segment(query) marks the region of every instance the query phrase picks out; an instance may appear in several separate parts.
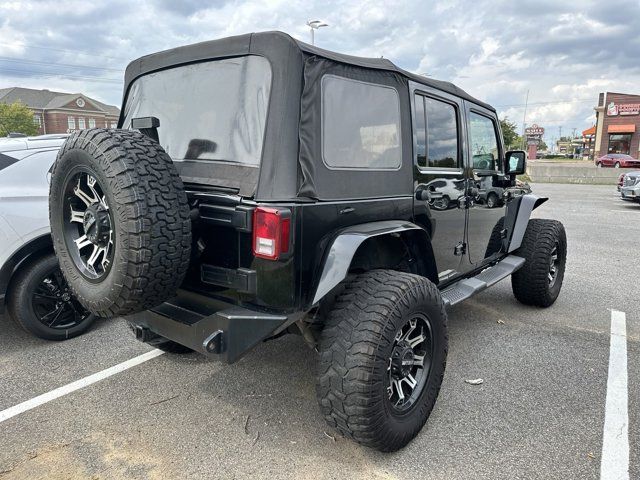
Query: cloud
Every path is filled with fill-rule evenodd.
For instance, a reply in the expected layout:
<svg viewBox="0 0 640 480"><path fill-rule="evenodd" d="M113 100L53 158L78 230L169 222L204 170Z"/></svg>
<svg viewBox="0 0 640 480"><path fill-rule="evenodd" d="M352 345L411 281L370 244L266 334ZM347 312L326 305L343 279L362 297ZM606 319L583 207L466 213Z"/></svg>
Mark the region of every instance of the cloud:
<svg viewBox="0 0 640 480"><path fill-rule="evenodd" d="M82 92L112 104L120 103L123 71L128 61L148 53L200 41L254 31L279 29L309 42L308 19L320 19L331 25L316 32L317 45L349 54L389 58L405 69L454 82L475 96L496 106L501 116L508 116L520 125L524 112L524 100L529 91L528 121L550 126L548 131L589 128L599 91L637 92L640 84L640 31L634 21L640 17L640 3L634 0L583 1L578 4L553 0L490 0L438 2L431 6L417 0L304 1L298 0L156 0L93 2L82 0L10 0L0 3L0 87L18 85Z"/></svg>

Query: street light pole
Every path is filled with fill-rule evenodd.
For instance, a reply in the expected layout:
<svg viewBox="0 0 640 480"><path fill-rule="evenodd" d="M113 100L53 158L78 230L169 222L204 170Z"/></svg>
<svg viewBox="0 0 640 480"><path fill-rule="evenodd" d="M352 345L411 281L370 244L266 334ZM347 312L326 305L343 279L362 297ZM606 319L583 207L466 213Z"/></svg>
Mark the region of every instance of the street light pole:
<svg viewBox="0 0 640 480"><path fill-rule="evenodd" d="M528 104L529 90L527 90L525 103L523 117L522 137L523 149L526 149L526 136L525 132L526 126L526 117Z"/></svg>
<svg viewBox="0 0 640 480"><path fill-rule="evenodd" d="M318 20L313 20L315 21L308 20L310 21L307 21L306 25L310 27L311 40L311 44L315 46L315 34L314 36L315 30L316 30L322 27L326 27L330 25L325 23Z"/></svg>

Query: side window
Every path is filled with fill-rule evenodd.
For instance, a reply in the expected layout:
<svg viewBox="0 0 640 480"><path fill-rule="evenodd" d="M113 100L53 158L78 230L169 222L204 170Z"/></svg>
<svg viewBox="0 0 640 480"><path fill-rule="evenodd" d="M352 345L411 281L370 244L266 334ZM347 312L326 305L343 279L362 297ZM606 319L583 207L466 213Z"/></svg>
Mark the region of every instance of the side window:
<svg viewBox="0 0 640 480"><path fill-rule="evenodd" d="M451 104L421 95L415 95L416 118L417 160L418 166L428 168L459 168L458 142L458 128L456 108Z"/></svg>
<svg viewBox="0 0 640 480"><path fill-rule="evenodd" d="M401 165L400 124L400 107L398 93L394 88L335 76L327 75L322 79L322 153L324 162L329 168L344 169L398 169Z"/></svg>
<svg viewBox="0 0 640 480"><path fill-rule="evenodd" d="M494 121L488 117L472 112L470 114L469 137L473 164L473 168L477 170L497 170L500 168L497 136L497 132Z"/></svg>

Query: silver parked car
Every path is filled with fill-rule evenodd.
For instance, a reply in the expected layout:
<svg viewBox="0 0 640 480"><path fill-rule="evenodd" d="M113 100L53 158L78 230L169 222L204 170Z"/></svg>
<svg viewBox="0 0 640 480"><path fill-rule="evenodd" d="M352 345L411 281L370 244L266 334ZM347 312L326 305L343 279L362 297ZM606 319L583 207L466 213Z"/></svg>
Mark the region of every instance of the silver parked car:
<svg viewBox="0 0 640 480"><path fill-rule="evenodd" d="M40 137L6 138L0 139L0 313L7 309L11 317L27 331L41 338L52 340L63 340L84 333L96 319L73 298L61 273L53 250L48 217L49 175L58 151L67 135L45 135Z"/></svg>
<svg viewBox="0 0 640 480"><path fill-rule="evenodd" d="M620 191L622 200L630 201L634 201L640 203L640 171L636 171L625 174L620 187Z"/></svg>

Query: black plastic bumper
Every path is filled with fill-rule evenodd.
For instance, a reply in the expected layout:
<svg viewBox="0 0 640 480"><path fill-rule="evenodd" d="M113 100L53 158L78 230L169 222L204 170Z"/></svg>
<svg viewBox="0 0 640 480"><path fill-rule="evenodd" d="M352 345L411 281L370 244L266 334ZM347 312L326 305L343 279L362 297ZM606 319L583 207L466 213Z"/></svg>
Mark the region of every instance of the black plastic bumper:
<svg viewBox="0 0 640 480"><path fill-rule="evenodd" d="M151 343L159 336L169 339L203 354L231 363L235 362L246 352L266 338L278 333L295 320L293 316L268 314L221 302L188 292L181 294L178 298L147 311L131 315L126 317L139 340Z"/></svg>

